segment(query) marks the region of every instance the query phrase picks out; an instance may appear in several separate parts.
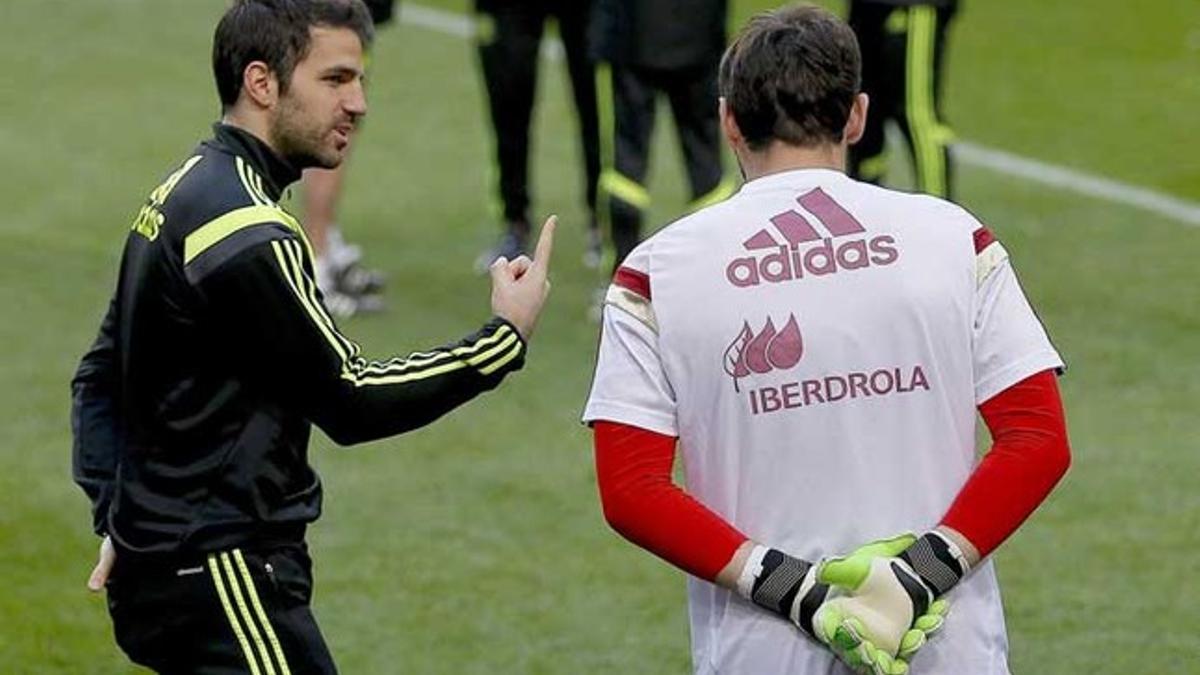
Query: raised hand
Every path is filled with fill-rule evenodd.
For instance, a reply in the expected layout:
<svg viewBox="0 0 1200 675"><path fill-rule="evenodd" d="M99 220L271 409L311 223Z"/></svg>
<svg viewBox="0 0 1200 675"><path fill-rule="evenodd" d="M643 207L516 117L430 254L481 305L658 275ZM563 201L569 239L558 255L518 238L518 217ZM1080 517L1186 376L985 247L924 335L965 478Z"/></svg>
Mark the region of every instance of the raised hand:
<svg viewBox="0 0 1200 675"><path fill-rule="evenodd" d="M491 265L490 272L492 280L491 306L493 313L512 323L527 341L531 337L549 291L548 270L553 247L553 239L557 221L556 216L550 216L542 227L532 260L524 256L509 261L503 257L499 258Z"/></svg>

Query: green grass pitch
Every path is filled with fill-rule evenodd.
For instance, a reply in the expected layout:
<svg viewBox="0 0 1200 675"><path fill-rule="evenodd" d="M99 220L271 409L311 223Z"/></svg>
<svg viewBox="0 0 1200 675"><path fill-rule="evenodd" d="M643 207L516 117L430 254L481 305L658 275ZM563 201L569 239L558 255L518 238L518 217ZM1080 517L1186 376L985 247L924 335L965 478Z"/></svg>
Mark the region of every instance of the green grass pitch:
<svg viewBox="0 0 1200 675"><path fill-rule="evenodd" d="M532 180L536 212L562 216L552 296L525 370L495 392L427 429L363 448L337 449L320 437L311 452L326 484L326 514L309 536L317 565L316 611L344 673L684 673L690 670L683 576L619 539L604 526L597 501L587 432L577 422L591 372L597 330L584 311L598 277L580 266L584 214L573 123L561 67L543 67ZM112 640L102 598L88 595L83 585L96 553L84 497L69 480L68 379L93 335L112 287L121 244L139 201L206 131L218 110L208 65L211 31L224 3L217 0L5 0L0 4L2 87L0 98L0 345L0 668L3 673L131 673ZM1200 523L1200 339L1200 229L1140 210L1052 189L1026 180L963 165L959 195L1005 242L1042 317L1072 368L1063 382L1075 454L1073 468L1059 490L998 554L1016 673L1200 673L1200 557L1195 553ZM1191 0L1063 2L967 0L952 36L948 85L949 119L967 140L1195 200L1200 199L1200 6ZM469 272L473 257L495 234L488 212L489 145L481 89L471 45L461 38L402 24L380 34L373 73L370 119L353 160L342 216L346 230L391 277L386 315L347 322L345 329L375 355L420 348L469 332L487 316L487 281ZM672 220L685 202L678 149L664 120L653 159L654 224ZM767 5L765 0L733 0L735 20ZM441 8L465 12L467 0L443 0Z"/></svg>

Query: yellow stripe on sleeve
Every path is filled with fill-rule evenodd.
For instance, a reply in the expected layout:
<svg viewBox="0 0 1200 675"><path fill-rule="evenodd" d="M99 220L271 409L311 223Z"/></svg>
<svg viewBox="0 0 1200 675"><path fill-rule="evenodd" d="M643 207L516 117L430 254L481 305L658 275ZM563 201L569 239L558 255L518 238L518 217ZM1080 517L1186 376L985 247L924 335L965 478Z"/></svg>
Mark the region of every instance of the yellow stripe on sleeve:
<svg viewBox="0 0 1200 675"><path fill-rule="evenodd" d="M303 265L304 257L299 245L295 242L285 242L288 252L297 285L302 286L302 291L308 299L308 303L314 310L319 321L325 325L331 338L343 346L342 357L343 361L350 362L359 352L359 347L339 332L332 318L328 313L324 305L317 297L315 280L309 275L305 273Z"/></svg>
<svg viewBox="0 0 1200 675"><path fill-rule="evenodd" d="M501 353L519 339L508 325L503 325L492 334L470 345L408 359L395 359L385 362L367 362L358 356L358 346L341 335L316 297L313 289L302 268L302 255L297 242L282 240L271 242L277 263L284 278L313 323L342 363L341 377L357 386L397 384L425 379L471 366L476 366ZM485 375L495 371L489 363L488 369L479 371ZM513 357L506 356L505 363ZM521 351L518 343L516 353Z"/></svg>
<svg viewBox="0 0 1200 675"><path fill-rule="evenodd" d="M505 366L519 356L522 350L521 344L517 341L507 354L488 365L480 369L480 373L486 376Z"/></svg>
<svg viewBox="0 0 1200 675"><path fill-rule="evenodd" d="M473 366L477 366L489 360L510 347L519 341L517 334L511 334L509 337L494 347L476 356L466 359L467 363Z"/></svg>
<svg viewBox="0 0 1200 675"><path fill-rule="evenodd" d="M511 353L503 357L501 365L510 361L522 350L520 339L508 325L502 325L495 333L467 346L455 348L444 353L458 358L442 365L409 372L406 360L402 366L386 372L363 375L355 384L393 384L414 381L459 370L469 365L477 367L515 345ZM479 369L480 374L489 375L500 367L493 363ZM482 353L475 354L486 348Z"/></svg>
<svg viewBox="0 0 1200 675"><path fill-rule="evenodd" d="M397 374L415 368L419 368L435 364L441 361L458 357L468 357L478 351L495 343L511 333L512 329L506 325L502 325L496 332L470 345L455 348L446 351L429 353L416 353L402 358L398 357L385 362L371 362L355 370L362 376Z"/></svg>
<svg viewBox="0 0 1200 675"><path fill-rule="evenodd" d="M343 363L344 369L347 359L347 355L342 345L333 335L330 326L323 320L321 311L311 303L309 299L300 287L297 280L303 273L298 264L292 257L291 247L285 247L287 242L276 241L271 243L275 252L277 261L285 278L304 309L309 314L310 320L314 323ZM343 377L348 374L344 372Z"/></svg>

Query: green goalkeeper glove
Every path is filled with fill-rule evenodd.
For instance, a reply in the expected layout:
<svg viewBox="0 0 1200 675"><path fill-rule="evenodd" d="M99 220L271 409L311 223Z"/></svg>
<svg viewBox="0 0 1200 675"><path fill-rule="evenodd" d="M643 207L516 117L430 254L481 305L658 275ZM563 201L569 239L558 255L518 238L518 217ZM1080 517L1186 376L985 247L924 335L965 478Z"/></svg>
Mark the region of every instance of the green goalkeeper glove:
<svg viewBox="0 0 1200 675"><path fill-rule="evenodd" d="M758 545L751 553L744 566L737 584L738 594L754 603L789 620L811 637L832 646L831 641L819 636L813 620L824 612L830 589L828 583L817 578L824 567L791 556L779 550ZM846 560L891 559L900 554L911 545L915 537L908 535L906 539L897 538L868 544L854 551Z"/></svg>
<svg viewBox="0 0 1200 675"><path fill-rule="evenodd" d="M828 560L819 568L818 581L848 591L847 595L832 598L822 606L815 619L814 631L820 640L830 645L841 658L857 670L898 675L907 672L907 661L943 624L949 605L939 598L952 588L970 570L966 559L954 544L934 530L918 538L906 533L877 543L901 551L892 557L862 556L858 551L845 558Z"/></svg>

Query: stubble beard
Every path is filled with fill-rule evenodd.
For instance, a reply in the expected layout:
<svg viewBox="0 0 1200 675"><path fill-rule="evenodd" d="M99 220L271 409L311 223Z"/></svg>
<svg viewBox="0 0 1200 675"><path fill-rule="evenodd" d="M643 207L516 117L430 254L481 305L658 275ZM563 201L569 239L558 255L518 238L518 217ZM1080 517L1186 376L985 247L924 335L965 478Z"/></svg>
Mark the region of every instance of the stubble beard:
<svg viewBox="0 0 1200 675"><path fill-rule="evenodd" d="M318 123L311 121L302 108L290 96L284 96L271 129L272 144L287 162L298 169L316 167L326 169L333 169L340 165L343 159L343 154L324 146L325 133Z"/></svg>

